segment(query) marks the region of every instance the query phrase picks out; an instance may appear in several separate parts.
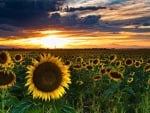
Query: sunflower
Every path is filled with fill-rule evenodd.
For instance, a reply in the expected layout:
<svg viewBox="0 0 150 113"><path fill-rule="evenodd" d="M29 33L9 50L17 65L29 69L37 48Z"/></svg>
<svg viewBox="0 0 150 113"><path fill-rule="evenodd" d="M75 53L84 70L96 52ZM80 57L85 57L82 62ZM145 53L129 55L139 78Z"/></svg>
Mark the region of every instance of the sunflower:
<svg viewBox="0 0 150 113"><path fill-rule="evenodd" d="M82 80L78 80L77 79L76 84L81 85L85 84L84 83Z"/></svg>
<svg viewBox="0 0 150 113"><path fill-rule="evenodd" d="M112 70L111 72L110 70L109 77L115 81L119 81L123 79L123 74L117 71Z"/></svg>
<svg viewBox="0 0 150 113"><path fill-rule="evenodd" d="M16 54L14 57L15 62L21 62L23 58L24 57L20 54Z"/></svg>
<svg viewBox="0 0 150 113"><path fill-rule="evenodd" d="M129 77L127 82L129 83L133 82L133 77Z"/></svg>
<svg viewBox="0 0 150 113"><path fill-rule="evenodd" d="M76 57L76 62L79 63L83 62L83 58L79 56L80 57Z"/></svg>
<svg viewBox="0 0 150 113"><path fill-rule="evenodd" d="M73 63L69 60L66 60L64 64L64 65L71 66L72 64Z"/></svg>
<svg viewBox="0 0 150 113"><path fill-rule="evenodd" d="M132 70L129 75L132 76L136 75L135 74L134 70L133 72Z"/></svg>
<svg viewBox="0 0 150 113"><path fill-rule="evenodd" d="M98 65L100 62L101 61L97 58L98 59L94 59L93 62L94 65Z"/></svg>
<svg viewBox="0 0 150 113"><path fill-rule="evenodd" d="M0 54L0 66L5 67L7 67L10 62L11 62L11 58L9 53L6 51L1 51Z"/></svg>
<svg viewBox="0 0 150 113"><path fill-rule="evenodd" d="M60 58L52 56L51 54L43 54L45 55L40 55L40 61L34 60L33 65L28 66L27 69L28 69L27 74L28 74L26 77L27 81L25 85L26 86L28 87L28 92L32 94L33 96L33 98L39 98L46 101L52 99L58 99L61 97L66 93L65 88L69 89L69 84L71 83L70 74L68 68L70 67L63 65Z"/></svg>
<svg viewBox="0 0 150 113"><path fill-rule="evenodd" d="M87 65L86 68L88 70L90 71L95 69L94 68L93 65Z"/></svg>
<svg viewBox="0 0 150 113"><path fill-rule="evenodd" d="M118 69L122 72L125 72L125 68L126 69L124 65L120 65Z"/></svg>
<svg viewBox="0 0 150 113"><path fill-rule="evenodd" d="M133 60L129 58L127 60L126 58L125 64L128 66L132 66L133 62Z"/></svg>
<svg viewBox="0 0 150 113"><path fill-rule="evenodd" d="M104 68L103 67L100 71L102 75L106 74L106 69Z"/></svg>
<svg viewBox="0 0 150 113"><path fill-rule="evenodd" d="M135 61L134 64L136 68L139 68L141 66L141 62L139 61Z"/></svg>
<svg viewBox="0 0 150 113"><path fill-rule="evenodd" d="M115 66L119 67L121 64L121 60L117 60L115 63Z"/></svg>
<svg viewBox="0 0 150 113"><path fill-rule="evenodd" d="M114 62L117 58L117 55L116 54L112 54L112 56L111 54L109 58L110 62Z"/></svg>
<svg viewBox="0 0 150 113"><path fill-rule="evenodd" d="M94 81L99 81L102 77L102 75L94 75L93 78Z"/></svg>
<svg viewBox="0 0 150 113"><path fill-rule="evenodd" d="M149 60L148 58L147 63L150 64L150 59Z"/></svg>
<svg viewBox="0 0 150 113"><path fill-rule="evenodd" d="M144 72L149 72L150 70L150 64L148 64L144 66Z"/></svg>
<svg viewBox="0 0 150 113"><path fill-rule="evenodd" d="M82 65L80 64L74 64L73 67L73 69L77 70L81 70L82 69Z"/></svg>
<svg viewBox="0 0 150 113"><path fill-rule="evenodd" d="M16 81L16 77L15 73L14 73L11 71L0 71L0 89L3 88L1 89L6 89L12 87Z"/></svg>

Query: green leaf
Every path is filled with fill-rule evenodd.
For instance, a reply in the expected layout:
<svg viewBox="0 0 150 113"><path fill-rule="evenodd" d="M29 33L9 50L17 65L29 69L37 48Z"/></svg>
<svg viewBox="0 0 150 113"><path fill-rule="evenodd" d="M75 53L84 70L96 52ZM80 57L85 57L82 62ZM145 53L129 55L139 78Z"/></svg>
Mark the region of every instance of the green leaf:
<svg viewBox="0 0 150 113"><path fill-rule="evenodd" d="M11 113L25 113L25 111L32 107L33 104L32 103L29 99L24 99L18 103L17 106L16 106L13 108Z"/></svg>
<svg viewBox="0 0 150 113"><path fill-rule="evenodd" d="M134 90L130 87L125 87L122 91L132 95L135 96L135 94Z"/></svg>
<svg viewBox="0 0 150 113"><path fill-rule="evenodd" d="M68 105L63 105L62 108L62 112L60 113L76 113L75 109L72 107Z"/></svg>

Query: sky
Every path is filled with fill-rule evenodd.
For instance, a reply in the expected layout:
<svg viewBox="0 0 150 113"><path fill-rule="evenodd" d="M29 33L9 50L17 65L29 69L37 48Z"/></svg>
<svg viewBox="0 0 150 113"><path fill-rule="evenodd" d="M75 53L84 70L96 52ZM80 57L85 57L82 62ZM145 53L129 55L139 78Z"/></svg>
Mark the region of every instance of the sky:
<svg viewBox="0 0 150 113"><path fill-rule="evenodd" d="M26 48L24 49L53 48L150 48L150 0L0 0L0 48Z"/></svg>

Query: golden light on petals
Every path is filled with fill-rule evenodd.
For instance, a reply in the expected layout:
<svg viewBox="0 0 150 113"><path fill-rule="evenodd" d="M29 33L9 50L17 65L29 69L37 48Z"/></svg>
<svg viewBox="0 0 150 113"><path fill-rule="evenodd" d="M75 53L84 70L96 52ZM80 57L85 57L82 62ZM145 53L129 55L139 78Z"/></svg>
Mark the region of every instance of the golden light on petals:
<svg viewBox="0 0 150 113"><path fill-rule="evenodd" d="M28 69L27 74L28 74L26 77L27 81L25 85L26 86L28 87L28 92L32 94L33 98L39 98L43 100L48 101L52 99L57 99L61 97L66 93L65 88L69 89L69 84L71 83L70 74L67 66L63 65L63 64L60 59L49 54L44 54L40 56L40 60L39 61L35 60L36 62L35 64L33 61L33 65L28 66L27 69Z"/></svg>

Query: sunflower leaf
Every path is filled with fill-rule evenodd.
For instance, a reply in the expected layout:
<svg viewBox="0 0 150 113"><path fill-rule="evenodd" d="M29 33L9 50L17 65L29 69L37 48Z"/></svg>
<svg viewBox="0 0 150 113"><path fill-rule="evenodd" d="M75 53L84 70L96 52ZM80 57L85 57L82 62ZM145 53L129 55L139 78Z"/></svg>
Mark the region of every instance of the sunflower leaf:
<svg viewBox="0 0 150 113"><path fill-rule="evenodd" d="M17 106L16 106L13 108L11 113L25 113L25 111L29 109L31 107L32 107L33 104L32 103L29 99L24 99L18 103Z"/></svg>
<svg viewBox="0 0 150 113"><path fill-rule="evenodd" d="M68 105L63 105L62 108L62 112L60 113L76 113L75 109L72 107Z"/></svg>

